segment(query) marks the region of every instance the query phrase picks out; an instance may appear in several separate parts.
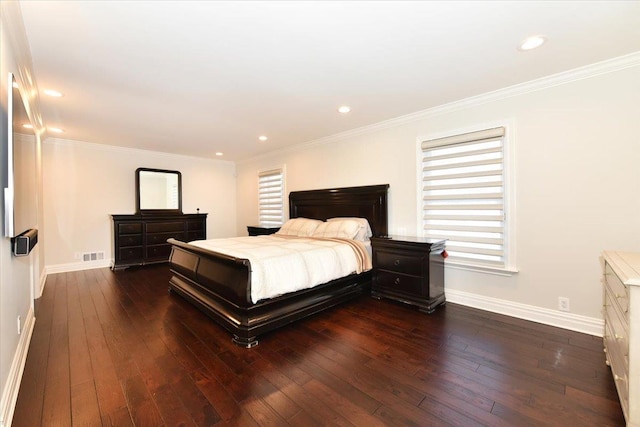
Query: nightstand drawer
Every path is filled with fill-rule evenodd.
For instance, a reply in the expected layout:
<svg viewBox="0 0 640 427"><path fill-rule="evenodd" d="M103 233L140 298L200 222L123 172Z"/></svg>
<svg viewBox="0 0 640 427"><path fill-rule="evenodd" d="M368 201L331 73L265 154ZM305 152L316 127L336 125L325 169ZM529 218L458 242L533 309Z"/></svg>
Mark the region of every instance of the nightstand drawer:
<svg viewBox="0 0 640 427"><path fill-rule="evenodd" d="M379 286L393 292L402 292L414 295L422 295L422 277L415 276L379 270L376 274L376 280L374 285L375 287Z"/></svg>
<svg viewBox="0 0 640 427"><path fill-rule="evenodd" d="M405 274L414 275L418 276L422 274L422 267L423 261L422 257L416 256L412 256L390 251L382 250L377 250L375 253L375 259L373 261L377 268Z"/></svg>

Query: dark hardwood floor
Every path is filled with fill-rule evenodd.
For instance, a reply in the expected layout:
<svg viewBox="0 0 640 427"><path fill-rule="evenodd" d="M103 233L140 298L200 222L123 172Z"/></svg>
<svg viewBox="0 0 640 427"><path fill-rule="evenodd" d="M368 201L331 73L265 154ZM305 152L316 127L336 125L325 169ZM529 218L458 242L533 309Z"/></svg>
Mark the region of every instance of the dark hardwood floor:
<svg viewBox="0 0 640 427"><path fill-rule="evenodd" d="M37 318L13 420L13 426L111 425L115 426L306 425L342 425L365 426L387 425L584 426L625 425L609 368L605 364L600 338L455 305L448 304L429 316L405 305L363 297L262 337L259 347L247 350L233 345L227 333L176 295L167 294L169 271L165 265L116 272L104 269L49 275L43 297L37 302Z"/></svg>

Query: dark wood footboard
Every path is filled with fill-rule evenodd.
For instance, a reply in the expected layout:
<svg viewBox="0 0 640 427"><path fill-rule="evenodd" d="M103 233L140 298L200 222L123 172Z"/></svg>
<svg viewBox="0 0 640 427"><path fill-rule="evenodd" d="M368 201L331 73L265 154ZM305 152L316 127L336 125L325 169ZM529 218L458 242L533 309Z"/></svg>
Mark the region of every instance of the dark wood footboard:
<svg viewBox="0 0 640 427"><path fill-rule="evenodd" d="M295 321L319 312L357 296L369 290L371 282L371 272L366 272L359 275L352 275L309 289L290 293L276 298L260 301L255 304L251 303L250 264L248 260L236 258L203 249L171 239L173 247L170 259L172 275L169 283L170 289L189 301L233 334L233 340L236 344L246 347L252 347L258 344L258 336Z"/></svg>

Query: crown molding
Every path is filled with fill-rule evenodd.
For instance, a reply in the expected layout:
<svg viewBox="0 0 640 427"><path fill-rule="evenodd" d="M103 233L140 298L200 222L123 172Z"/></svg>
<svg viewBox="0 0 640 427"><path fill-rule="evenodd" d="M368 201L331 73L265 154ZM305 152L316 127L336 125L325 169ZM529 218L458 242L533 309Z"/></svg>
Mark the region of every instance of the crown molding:
<svg viewBox="0 0 640 427"><path fill-rule="evenodd" d="M54 138L50 137L43 141L43 145L53 145L67 147L79 147L99 151L114 152L114 153L134 155L143 155L147 156L151 155L159 157L172 158L180 157L185 159L201 161L209 161L219 163L236 164L231 161L212 158L195 156L157 151L147 150L136 148L118 146L94 143L82 141L59 138Z"/></svg>
<svg viewBox="0 0 640 427"><path fill-rule="evenodd" d="M558 86L593 77L634 67L640 66L640 51L555 74L471 97L412 113L318 139L293 145L289 147L273 151L237 162L238 164L247 163L277 155L305 150L315 146L333 143L395 127L473 107Z"/></svg>

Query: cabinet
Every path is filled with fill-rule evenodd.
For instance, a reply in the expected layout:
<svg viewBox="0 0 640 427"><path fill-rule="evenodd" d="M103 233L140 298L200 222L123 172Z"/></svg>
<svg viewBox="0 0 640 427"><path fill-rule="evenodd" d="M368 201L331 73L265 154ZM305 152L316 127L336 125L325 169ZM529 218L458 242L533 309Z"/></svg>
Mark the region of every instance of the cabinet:
<svg viewBox="0 0 640 427"><path fill-rule="evenodd" d="M183 241L187 241L206 239L206 222L207 214L167 214L139 215L111 215L113 226L113 270L131 266L165 262L168 261L172 246L166 240L172 238Z"/></svg>
<svg viewBox="0 0 640 427"><path fill-rule="evenodd" d="M426 313L432 313L437 306L445 302L444 285L444 260L445 240L437 240L419 237L397 236L389 236L382 238L372 238L373 273L372 290L372 296L378 299L382 297L388 298L417 306Z"/></svg>
<svg viewBox="0 0 640 427"><path fill-rule="evenodd" d="M248 235L251 236L268 235L273 234L279 231L280 227L273 227L253 226L247 226Z"/></svg>
<svg viewBox="0 0 640 427"><path fill-rule="evenodd" d="M605 251L603 255L603 310L605 326L603 340L607 363L611 368L612 373L625 418L628 426L640 426L640 253Z"/></svg>

